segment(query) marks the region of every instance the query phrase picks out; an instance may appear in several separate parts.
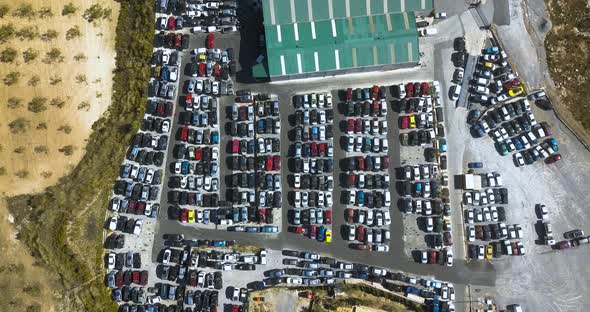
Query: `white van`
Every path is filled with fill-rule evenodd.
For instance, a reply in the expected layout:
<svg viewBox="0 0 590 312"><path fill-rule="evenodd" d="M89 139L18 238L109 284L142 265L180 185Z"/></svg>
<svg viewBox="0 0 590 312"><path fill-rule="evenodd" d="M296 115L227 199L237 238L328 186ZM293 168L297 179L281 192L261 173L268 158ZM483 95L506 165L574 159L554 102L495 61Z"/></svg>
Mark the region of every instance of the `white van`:
<svg viewBox="0 0 590 312"><path fill-rule="evenodd" d="M457 100L460 94L461 90L461 86L459 85L453 85L452 87L451 85L450 93L449 98L450 96L450 100L455 101Z"/></svg>

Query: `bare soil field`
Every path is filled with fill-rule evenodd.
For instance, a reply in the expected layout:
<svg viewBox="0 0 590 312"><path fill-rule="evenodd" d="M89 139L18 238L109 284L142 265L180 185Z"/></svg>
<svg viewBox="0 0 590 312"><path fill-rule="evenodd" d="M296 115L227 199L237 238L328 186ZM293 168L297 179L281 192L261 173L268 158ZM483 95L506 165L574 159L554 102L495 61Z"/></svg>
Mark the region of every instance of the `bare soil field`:
<svg viewBox="0 0 590 312"><path fill-rule="evenodd" d="M554 80L560 101L556 102L557 109L575 131L588 143L590 142L590 116L588 112L590 108L590 65L588 61L590 57L590 3L585 0L546 0L547 7L553 27L546 37L545 42L548 63L552 79Z"/></svg>
<svg viewBox="0 0 590 312"><path fill-rule="evenodd" d="M38 192L55 183L74 168L84 154L85 142L92 130L92 125L108 107L111 99L112 73L115 63L114 41L118 7L114 1L100 1L101 6L111 9L110 17L90 24L83 16L84 11L96 2L92 0L79 0L72 3L79 9L74 13L63 17L62 10L69 0L44 1L40 0L22 0L9 3L10 10L0 20L0 26L14 27L15 34L0 44L0 53L7 50L16 51L16 57L11 61L4 60L0 65L0 115L6 116L0 124L0 174L0 191L8 196ZM40 17L40 12L32 18L13 16L21 4L31 4L32 9L37 12L44 7L50 8L53 16ZM12 83L5 78L12 73L18 73L18 81ZM32 60L25 60L25 50L38 56ZM54 48L62 54L51 59L48 55ZM58 33L54 39L47 39L53 37L52 30Z"/></svg>

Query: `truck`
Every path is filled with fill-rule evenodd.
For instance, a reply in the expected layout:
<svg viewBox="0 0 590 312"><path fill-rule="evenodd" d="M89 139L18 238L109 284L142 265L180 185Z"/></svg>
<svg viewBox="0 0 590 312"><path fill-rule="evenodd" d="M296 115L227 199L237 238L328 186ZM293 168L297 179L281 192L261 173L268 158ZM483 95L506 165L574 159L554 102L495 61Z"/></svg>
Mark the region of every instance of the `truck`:
<svg viewBox="0 0 590 312"><path fill-rule="evenodd" d="M421 37L432 36L437 35L438 32L436 28L422 28L419 33Z"/></svg>

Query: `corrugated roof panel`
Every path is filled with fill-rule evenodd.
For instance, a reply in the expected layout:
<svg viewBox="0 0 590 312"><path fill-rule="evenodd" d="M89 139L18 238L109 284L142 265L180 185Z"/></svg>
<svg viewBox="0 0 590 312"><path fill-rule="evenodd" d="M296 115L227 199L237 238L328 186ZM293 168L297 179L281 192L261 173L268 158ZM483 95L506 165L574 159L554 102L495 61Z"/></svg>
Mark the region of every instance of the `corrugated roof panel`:
<svg viewBox="0 0 590 312"><path fill-rule="evenodd" d="M298 21L309 21L308 5L308 1L306 0L294 0L295 7L296 19Z"/></svg>
<svg viewBox="0 0 590 312"><path fill-rule="evenodd" d="M385 13L384 8L384 0L370 0L370 4L371 14L375 15L376 14L381 14Z"/></svg>
<svg viewBox="0 0 590 312"><path fill-rule="evenodd" d="M322 20L330 19L329 0L314 0L312 1L313 11L313 18L315 21Z"/></svg>

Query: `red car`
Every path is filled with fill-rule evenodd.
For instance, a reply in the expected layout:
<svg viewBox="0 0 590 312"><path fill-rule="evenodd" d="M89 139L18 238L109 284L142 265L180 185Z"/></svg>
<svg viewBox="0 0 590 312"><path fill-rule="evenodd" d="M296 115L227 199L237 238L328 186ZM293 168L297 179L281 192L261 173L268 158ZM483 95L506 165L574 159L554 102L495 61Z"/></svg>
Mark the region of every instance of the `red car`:
<svg viewBox="0 0 590 312"><path fill-rule="evenodd" d="M236 139L232 141L232 153L234 154L238 154L240 151L240 141Z"/></svg>
<svg viewBox="0 0 590 312"><path fill-rule="evenodd" d="M221 66L217 63L215 63L213 67L213 76L217 77L221 76Z"/></svg>
<svg viewBox="0 0 590 312"><path fill-rule="evenodd" d="M405 85L406 92L406 96L407 98L412 97L414 97L414 87L413 83L409 83Z"/></svg>
<svg viewBox="0 0 590 312"><path fill-rule="evenodd" d="M202 160L202 155L203 151L201 147L197 147L195 150L195 154L194 156L195 160Z"/></svg>
<svg viewBox="0 0 590 312"><path fill-rule="evenodd" d="M115 283L116 287L122 287L124 283L123 273L120 271L115 274Z"/></svg>
<svg viewBox="0 0 590 312"><path fill-rule="evenodd" d="M235 304L233 304L232 307L232 312L239 312L239 306Z"/></svg>
<svg viewBox="0 0 590 312"><path fill-rule="evenodd" d="M132 276L133 283L138 284L139 284L140 280L140 272L138 271L133 271Z"/></svg>
<svg viewBox="0 0 590 312"><path fill-rule="evenodd" d="M518 78L515 78L515 79L505 82L504 81L503 87L508 90L518 87L520 84L520 82Z"/></svg>
<svg viewBox="0 0 590 312"><path fill-rule="evenodd" d="M188 110L192 110L193 108L192 94L190 93L185 95L185 108Z"/></svg>
<svg viewBox="0 0 590 312"><path fill-rule="evenodd" d="M178 33L180 34L176 34L175 39L175 48L181 48L182 44L182 34Z"/></svg>
<svg viewBox="0 0 590 312"><path fill-rule="evenodd" d="M326 155L326 148L327 144L326 143L322 143L320 144L319 145L319 156L321 157L325 157Z"/></svg>
<svg viewBox="0 0 590 312"><path fill-rule="evenodd" d="M261 223L267 223L267 220L266 209L258 209L259 221Z"/></svg>
<svg viewBox="0 0 590 312"><path fill-rule="evenodd" d="M452 246L453 244L451 232L444 232L443 236L444 244L447 246Z"/></svg>
<svg viewBox="0 0 590 312"><path fill-rule="evenodd" d="M372 109L371 113L373 116L377 116L381 114L380 113L381 106L379 101L373 101L372 105Z"/></svg>
<svg viewBox="0 0 590 312"><path fill-rule="evenodd" d="M352 243L348 246L350 246L350 248L357 250L370 250L370 246L366 244L358 243Z"/></svg>
<svg viewBox="0 0 590 312"><path fill-rule="evenodd" d="M557 248L560 249L569 249L571 246L570 242L566 240L562 241L557 243Z"/></svg>
<svg viewBox="0 0 590 312"><path fill-rule="evenodd" d="M186 223L188 219L188 209L186 208L182 208L184 209L181 209L180 217L180 221L183 223Z"/></svg>
<svg viewBox="0 0 590 312"><path fill-rule="evenodd" d="M143 215L145 213L146 203L141 201L137 203L137 205L136 214L141 215Z"/></svg>
<svg viewBox="0 0 590 312"><path fill-rule="evenodd" d="M324 213L324 224L332 224L332 211L330 210L325 210Z"/></svg>
<svg viewBox="0 0 590 312"><path fill-rule="evenodd" d="M310 238L312 239L316 239L317 235L317 227L315 225L311 225L310 230Z"/></svg>
<svg viewBox="0 0 590 312"><path fill-rule="evenodd" d="M382 156L382 168L383 170L387 170L388 169L390 164L389 157L390 156Z"/></svg>
<svg viewBox="0 0 590 312"><path fill-rule="evenodd" d="M181 140L186 141L188 140L188 137L189 127L185 125L181 130Z"/></svg>
<svg viewBox="0 0 590 312"><path fill-rule="evenodd" d="M176 20L174 16L170 16L168 20L168 26L169 30L175 30L176 26Z"/></svg>
<svg viewBox="0 0 590 312"><path fill-rule="evenodd" d="M215 42L214 44L215 36L213 33L209 33L207 36L206 41L206 47L207 49L211 49L215 48Z"/></svg>
<svg viewBox="0 0 590 312"><path fill-rule="evenodd" d="M545 159L545 163L548 164L552 164L562 159L560 154L555 154Z"/></svg>
<svg viewBox="0 0 590 312"><path fill-rule="evenodd" d="M430 252L430 264L436 264L437 262L438 256L438 252L433 250L433 251Z"/></svg>
<svg viewBox="0 0 590 312"><path fill-rule="evenodd" d="M316 142L312 142L310 146L310 151L311 149L310 156L313 157L317 157L318 155L318 144Z"/></svg>
<svg viewBox="0 0 590 312"><path fill-rule="evenodd" d="M364 171L365 169L365 160L363 156L357 156L357 167L359 171Z"/></svg>
<svg viewBox="0 0 590 312"><path fill-rule="evenodd" d="M140 276L140 280L139 284L144 286L147 285L148 281L148 271L146 270L142 271L141 270Z"/></svg>
<svg viewBox="0 0 590 312"><path fill-rule="evenodd" d="M198 68L198 76L200 77L204 77L206 74L206 64L204 63L199 63Z"/></svg>
<svg viewBox="0 0 590 312"><path fill-rule="evenodd" d="M379 96L379 86L374 85L372 88L371 99L373 99L373 100L378 98Z"/></svg>
<svg viewBox="0 0 590 312"><path fill-rule="evenodd" d="M422 96L427 96L429 92L429 86L427 82L423 82L421 85L421 88Z"/></svg>
<svg viewBox="0 0 590 312"><path fill-rule="evenodd" d="M347 122L347 132L348 134L352 134L354 132L355 126L355 121L353 119L349 119Z"/></svg>
<svg viewBox="0 0 590 312"><path fill-rule="evenodd" d="M346 91L346 101L352 101L353 93L353 92L352 88L347 88Z"/></svg>
<svg viewBox="0 0 590 312"><path fill-rule="evenodd" d="M273 157L274 169L276 171L280 171L281 167L281 161L280 156L276 155Z"/></svg>
<svg viewBox="0 0 590 312"><path fill-rule="evenodd" d="M359 118L360 119L356 119L355 124L355 132L358 133L362 133L363 129L363 120Z"/></svg>
<svg viewBox="0 0 590 312"><path fill-rule="evenodd" d="M366 230L364 226L358 226L357 229L357 240L363 242L361 241L365 241L365 234Z"/></svg>
<svg viewBox="0 0 590 312"><path fill-rule="evenodd" d="M128 213L131 214L135 214L137 207L137 202L134 200L130 200L128 206Z"/></svg>
<svg viewBox="0 0 590 312"><path fill-rule="evenodd" d="M345 211L346 221L347 223L352 224L354 223L354 209L350 208L347 208Z"/></svg>
<svg viewBox="0 0 590 312"><path fill-rule="evenodd" d="M268 171L272 171L273 167L273 161L272 156L268 156L266 157L265 170Z"/></svg>
<svg viewBox="0 0 590 312"><path fill-rule="evenodd" d="M409 125L409 117L407 116L403 116L402 118L401 116L401 121L400 128L403 129L408 129Z"/></svg>
<svg viewBox="0 0 590 312"><path fill-rule="evenodd" d="M356 183L356 175L354 174L349 174L348 179L348 187L355 187Z"/></svg>

